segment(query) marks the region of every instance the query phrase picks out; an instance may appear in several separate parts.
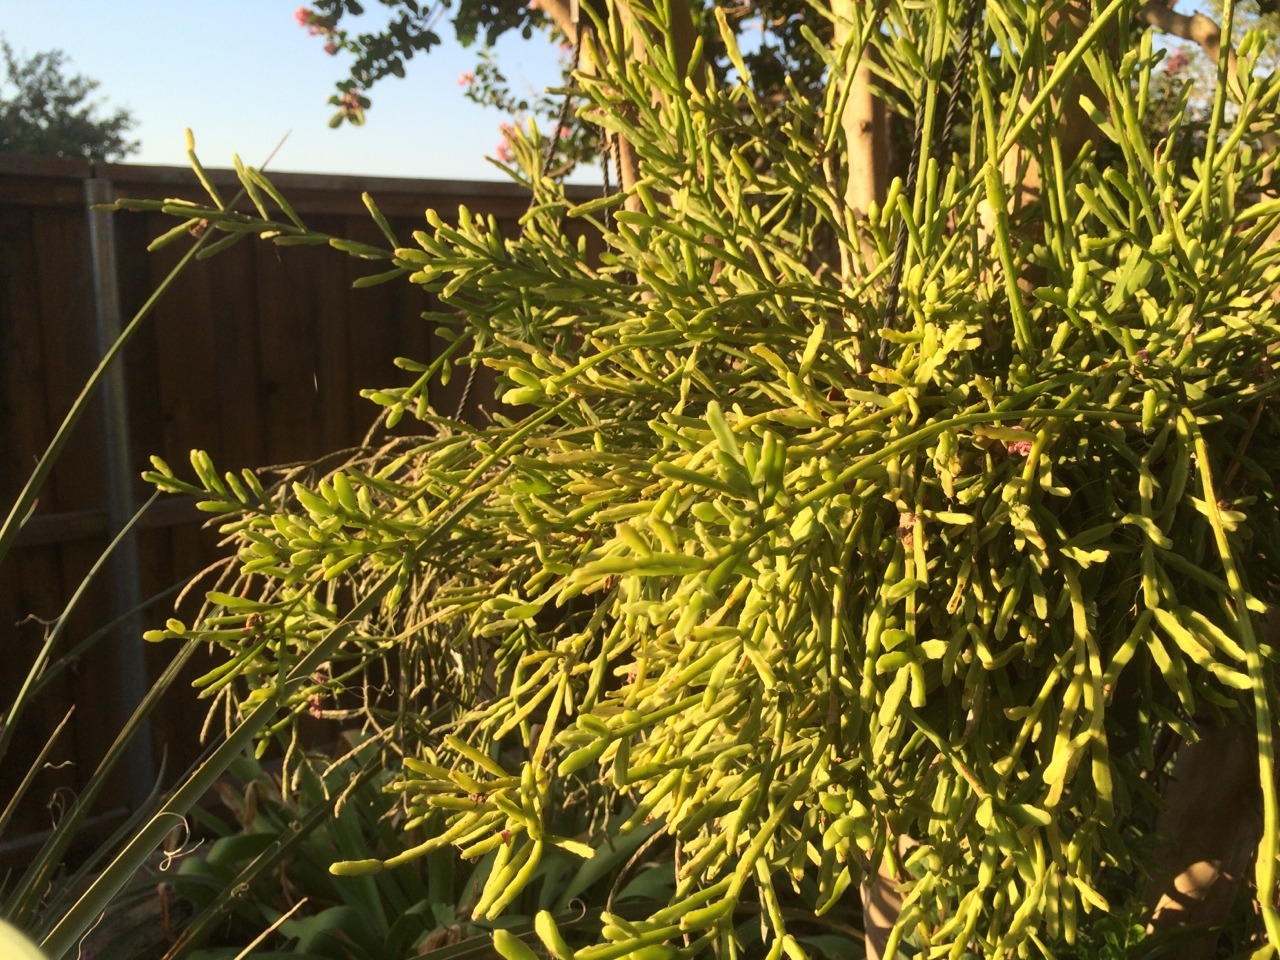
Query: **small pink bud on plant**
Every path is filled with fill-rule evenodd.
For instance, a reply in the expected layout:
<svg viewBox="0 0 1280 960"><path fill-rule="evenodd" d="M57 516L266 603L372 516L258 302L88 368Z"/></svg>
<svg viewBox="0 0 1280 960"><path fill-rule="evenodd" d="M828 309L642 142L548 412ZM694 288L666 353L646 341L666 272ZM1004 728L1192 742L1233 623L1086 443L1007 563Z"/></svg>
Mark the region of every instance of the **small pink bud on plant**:
<svg viewBox="0 0 1280 960"><path fill-rule="evenodd" d="M1189 59L1188 55L1185 49L1181 47L1177 47L1170 52L1164 62L1164 69L1167 74L1175 74L1179 73L1187 66Z"/></svg>
<svg viewBox="0 0 1280 960"><path fill-rule="evenodd" d="M1017 456L1027 456L1031 451L1033 445L1033 441L1029 439L1027 440L1021 440L1007 441L1006 448L1009 454ZM1025 428L1015 425L1010 428L1017 431L1021 431Z"/></svg>

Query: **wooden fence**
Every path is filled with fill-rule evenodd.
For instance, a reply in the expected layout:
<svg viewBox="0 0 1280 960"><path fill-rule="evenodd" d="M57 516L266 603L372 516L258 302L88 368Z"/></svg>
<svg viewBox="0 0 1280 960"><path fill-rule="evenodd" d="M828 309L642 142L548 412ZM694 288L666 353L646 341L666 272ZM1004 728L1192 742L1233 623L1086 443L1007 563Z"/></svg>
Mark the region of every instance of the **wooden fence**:
<svg viewBox="0 0 1280 960"><path fill-rule="evenodd" d="M358 391L408 382L391 361L399 355L427 361L441 345L420 315L433 307L430 296L405 281L354 291L350 281L377 268L325 248L273 246L250 240L187 268L141 328L74 433L16 547L0 568L0 711L7 711L40 643L116 530L151 493L138 477L153 453L182 468L192 447L207 450L222 470L304 460L357 443L378 412ZM145 246L177 221L158 215L94 212L91 204L116 197L204 199L190 170L0 156L0 502L6 511L120 324L130 320L190 244L185 239L151 255ZM144 647L139 632L172 616L172 598L131 614L136 605L185 581L220 556L192 503L173 498L153 505L79 603L54 654L62 655L115 619L119 625L40 692L0 770L0 810L41 747L70 709L69 721L7 837L37 835L88 778L128 712L174 651ZM459 204L496 216L509 230L528 205L527 195L513 184L278 174L274 181L311 228L378 244L383 241L360 201L362 190L372 194L399 237L423 226L423 210L455 211ZM141 739L97 806L108 822L146 796L163 752L172 773L194 760L203 707L183 683L152 716L148 744ZM453 412L462 389L457 379L434 395L438 410ZM218 187L236 192L233 173L211 171ZM0 856L19 852L14 840L0 837ZM472 416L483 384L467 404Z"/></svg>

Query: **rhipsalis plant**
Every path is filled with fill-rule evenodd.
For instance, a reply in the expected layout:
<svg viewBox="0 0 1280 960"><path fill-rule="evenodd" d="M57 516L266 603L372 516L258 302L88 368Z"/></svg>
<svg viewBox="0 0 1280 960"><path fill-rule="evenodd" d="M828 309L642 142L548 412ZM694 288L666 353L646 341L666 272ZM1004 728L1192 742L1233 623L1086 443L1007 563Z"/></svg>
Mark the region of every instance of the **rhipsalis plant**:
<svg viewBox="0 0 1280 960"><path fill-rule="evenodd" d="M1278 825L1271 765L1276 651L1260 633L1280 572L1273 472L1279 451L1276 287L1280 217L1258 131L1276 128L1280 80L1254 75L1249 38L1238 48L1189 177L1163 161L1180 150L1181 114L1158 143L1143 134L1149 80L1161 57L1148 33L1125 37L1134 4L1111 0L1074 33L1039 4L992 0L968 33L962 3L851 4L836 48L807 32L830 75L825 99L794 96L765 111L744 65L726 86L663 41L680 6L627 4L628 18L598 21L581 111L634 149L639 176L624 194L576 205L539 170L544 145L535 132L517 143L533 204L514 235L464 210L386 252L396 272L438 294L453 343L412 385L369 392L394 418L418 418L425 433L273 493L194 457L194 485L159 465L154 481L206 497L239 550L239 582L210 598L205 617L168 634L226 648L226 663L203 681L239 712L278 701L286 718L326 697L358 697L370 671L397 685L366 709L405 754L398 790L413 822L446 811L440 832L384 862L400 863L447 844L493 862L474 915L498 919L553 846L590 856L607 835L555 836L550 815L586 783L637 804L626 831L654 822L674 843L678 884L670 903L638 920L606 915L594 943L571 949L545 916L536 926L544 948L558 958L810 956L801 904L817 918L889 868L903 901L884 951L933 957L1087 955L1103 917L1137 916L1164 730L1189 735L1193 721L1243 723L1257 730L1265 825L1256 878L1269 943L1280 945L1274 902ZM847 207L840 113L864 64L887 98L918 105L919 173L866 212ZM501 401L485 426L468 427L431 406L432 377L469 363L498 370ZM293 225L188 208L216 229L325 239ZM1075 110L1094 126L1078 156L1067 153L1058 113ZM605 241L596 261L563 230L566 220L587 220ZM305 683L282 684L323 637L328 666ZM505 957L529 957L529 947L504 931L496 944ZM960 85L950 138L940 142L951 82ZM379 871L384 860L336 863L344 875ZM898 230L905 233L901 278L892 290ZM949 67L971 42L968 69Z"/></svg>

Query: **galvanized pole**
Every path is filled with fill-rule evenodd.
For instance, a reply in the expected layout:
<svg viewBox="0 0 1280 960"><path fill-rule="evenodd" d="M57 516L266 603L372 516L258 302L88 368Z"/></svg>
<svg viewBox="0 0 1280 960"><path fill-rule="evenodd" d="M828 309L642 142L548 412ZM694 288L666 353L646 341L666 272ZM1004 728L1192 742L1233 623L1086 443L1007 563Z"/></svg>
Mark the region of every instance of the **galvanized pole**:
<svg viewBox="0 0 1280 960"><path fill-rule="evenodd" d="M114 645L122 724L142 701L148 688L140 606L139 563L136 533L131 531L118 545L111 560L116 614L127 614L115 630ZM113 201L110 179L94 177L84 180L95 303L95 336L98 358L102 358L119 336L122 328L114 229L113 212L93 208ZM102 385L103 434L105 449L109 537L113 537L130 522L135 510L126 391L122 367L119 360L106 370ZM154 770L149 719L141 724L124 757L130 808L140 809L153 787Z"/></svg>

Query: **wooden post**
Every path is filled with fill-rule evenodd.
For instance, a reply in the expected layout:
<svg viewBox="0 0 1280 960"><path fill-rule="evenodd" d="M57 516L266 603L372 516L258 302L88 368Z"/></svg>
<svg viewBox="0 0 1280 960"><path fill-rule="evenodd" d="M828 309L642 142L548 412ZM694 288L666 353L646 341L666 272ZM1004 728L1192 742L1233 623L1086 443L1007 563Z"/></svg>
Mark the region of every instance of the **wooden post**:
<svg viewBox="0 0 1280 960"><path fill-rule="evenodd" d="M141 600L137 536L132 530L118 543L110 562L116 615L121 617L114 632L114 646L119 697L120 722L122 726L143 699L148 689L142 634ZM100 360L122 332L113 213L93 207L114 201L109 179L91 177L83 182L88 223L95 306L95 346ZM135 511L127 403L122 364L118 361L106 370L102 385L102 401L109 537L115 537L129 522ZM140 808L151 791L154 777L150 722L143 721L124 758L129 802L133 809Z"/></svg>
<svg viewBox="0 0 1280 960"><path fill-rule="evenodd" d="M872 202L883 203L889 183L888 113L885 105L874 95L871 85L872 74L867 63L858 63L850 82L851 86L841 120L845 138L845 203L858 217L865 216ZM853 7L859 0L833 0L832 9L835 19L835 48L838 52L851 41L850 30L853 20Z"/></svg>

